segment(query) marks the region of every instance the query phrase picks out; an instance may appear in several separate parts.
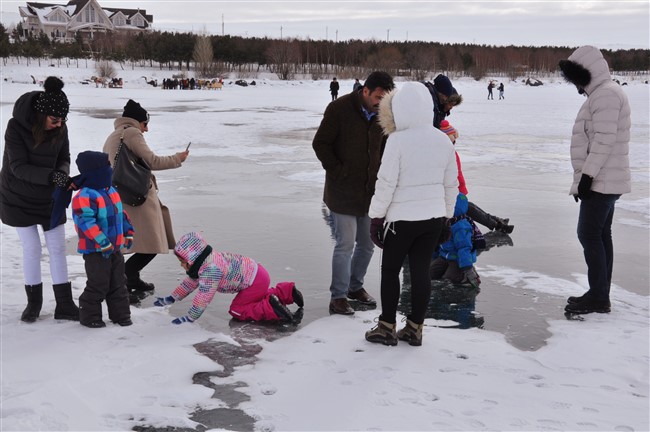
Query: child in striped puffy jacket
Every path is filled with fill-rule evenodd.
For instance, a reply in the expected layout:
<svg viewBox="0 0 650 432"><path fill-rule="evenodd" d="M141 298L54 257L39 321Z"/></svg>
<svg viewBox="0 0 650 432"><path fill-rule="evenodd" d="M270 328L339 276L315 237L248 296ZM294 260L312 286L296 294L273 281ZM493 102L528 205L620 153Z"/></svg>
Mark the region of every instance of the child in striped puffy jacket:
<svg viewBox="0 0 650 432"><path fill-rule="evenodd" d="M178 324L194 321L200 317L217 292L237 294L231 304L229 312L235 319L243 321L293 321L293 313L285 306L294 303L301 308L304 304L303 297L293 282L281 282L275 287L270 287L270 276L264 267L249 257L232 253L214 251L198 232L191 232L181 236L173 251L188 275L168 297L158 297L153 305L164 306L182 300L192 292L198 289L187 315L174 319L171 323Z"/></svg>
<svg viewBox="0 0 650 432"><path fill-rule="evenodd" d="M99 328L107 326L102 319L102 301L106 301L109 319L114 323L124 327L132 325L128 295L124 273L124 258L120 250L131 246L134 231L127 214L124 212L119 194L111 185L112 171L107 154L93 151L84 151L79 154L76 161L80 175L73 178L73 183L80 189L72 200L72 210L75 227L79 238L77 251L83 255L87 279L86 287L79 298L79 320L82 325L92 328Z"/></svg>

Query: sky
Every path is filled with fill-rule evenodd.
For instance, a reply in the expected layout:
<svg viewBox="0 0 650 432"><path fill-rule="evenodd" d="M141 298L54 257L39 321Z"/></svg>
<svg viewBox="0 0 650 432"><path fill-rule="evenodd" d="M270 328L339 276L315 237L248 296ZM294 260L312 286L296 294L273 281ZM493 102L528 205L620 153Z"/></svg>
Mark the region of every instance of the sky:
<svg viewBox="0 0 650 432"><path fill-rule="evenodd" d="M286 1L259 0L255 1L178 1L164 0L104 1L99 4L108 7L142 8L154 17L153 27L158 30L205 32L218 35L223 33L237 36L256 37L344 40L352 39L394 41L416 40L506 46L561 46L576 47L588 44L608 49L650 48L650 4L647 0L637 1L509 1L502 0L482 1ZM8 25L19 21L18 6L25 3L1 0L2 24Z"/></svg>
<svg viewBox="0 0 650 432"><path fill-rule="evenodd" d="M152 307L152 296L131 309L133 326L89 329L77 323L53 320L54 303L45 250L42 260L45 303L39 321L29 325L18 320L25 305L17 232L0 224L0 372L1 376L0 429L4 431L126 431L138 426L197 428L189 417L196 409L217 410L203 420L208 430L304 431L311 430L471 431L496 430L648 431L650 427L648 260L649 107L647 77L624 77L633 113L630 153L633 172L633 192L618 200L613 225L617 250L611 314L585 316L583 321L569 321L561 314L565 297L585 292L588 280L575 232L577 206L567 194L570 181L569 143L572 124L584 98L562 80L544 77L544 85L536 88L507 80L504 100L486 100L485 81L455 80L465 99L449 119L461 134L457 143L471 195L515 222L513 253L524 259L497 253L481 254L477 267L483 281L477 302L469 313L483 314L486 323L499 318L488 314L481 298L490 290L500 293L503 303L520 298L519 306L501 309L504 316L519 311L526 317L544 314L546 341L535 349L517 349L503 332L485 329L457 329L453 321L426 318L422 347L376 345L363 340L380 311L357 312L353 317L327 316L327 263L332 245L319 211L324 173L309 144L329 99L328 80L279 81L270 75L256 76L257 86L238 87L228 78L222 91L178 91L149 87L142 76L163 78L172 70L120 69L125 89L107 89L84 83L95 71L82 63L56 68L72 106L68 119L72 160L80 151L100 148L128 97L141 102L153 115L146 141L161 155L173 154L191 140L190 156L181 168L156 172L163 199L173 212L176 234L189 230L213 230L206 236L216 248L243 252L263 262L274 278L294 279L306 294L304 322L277 338L275 326L228 323L227 306L233 296L218 294L198 322L176 326L169 321L187 312L191 299L163 308ZM15 100L23 93L37 89L29 75L41 80L55 69L44 65L10 62L3 66L0 97L0 133L2 137ZM144 276L156 283L156 295L167 296L183 275L176 259L170 254L157 257ZM74 250L76 235L71 223L67 223L68 266L76 302L85 285L84 260ZM219 423L241 409L255 428L235 428ZM372 263L367 288L379 299L376 262ZM513 331L532 331L529 318L508 322ZM214 389L192 383L196 372L207 372ZM282 227L284 219L293 224L290 238ZM622 264L645 260L626 273ZM197 352L196 343L208 347L206 356ZM341 80L342 89L352 89L352 80ZM225 331L215 325L226 320Z"/></svg>

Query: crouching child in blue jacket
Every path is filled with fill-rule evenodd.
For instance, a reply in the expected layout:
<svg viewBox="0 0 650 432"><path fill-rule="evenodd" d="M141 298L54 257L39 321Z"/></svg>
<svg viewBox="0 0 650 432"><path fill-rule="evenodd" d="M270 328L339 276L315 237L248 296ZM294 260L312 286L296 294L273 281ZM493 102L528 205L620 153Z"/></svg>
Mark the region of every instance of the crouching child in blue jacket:
<svg viewBox="0 0 650 432"><path fill-rule="evenodd" d="M119 194L111 185L112 171L107 154L93 151L84 151L78 155L76 162L81 174L72 180L80 189L72 200L72 209L75 228L79 237L78 252L83 255L87 280L86 286L79 299L80 323L86 327L98 328L107 326L102 319L102 301L106 301L109 319L114 323L124 326L131 326L129 299L124 270L124 258L121 252L121 248L128 248L132 243L134 231L127 214L123 210L122 203Z"/></svg>
<svg viewBox="0 0 650 432"><path fill-rule="evenodd" d="M430 275L432 280L446 279L458 284L469 284L478 289L480 283L480 279L473 265L476 261L476 251L473 242L474 227L467 216L469 203L466 195L459 193L456 200L453 218L449 220L451 232L451 237L440 245L430 266Z"/></svg>

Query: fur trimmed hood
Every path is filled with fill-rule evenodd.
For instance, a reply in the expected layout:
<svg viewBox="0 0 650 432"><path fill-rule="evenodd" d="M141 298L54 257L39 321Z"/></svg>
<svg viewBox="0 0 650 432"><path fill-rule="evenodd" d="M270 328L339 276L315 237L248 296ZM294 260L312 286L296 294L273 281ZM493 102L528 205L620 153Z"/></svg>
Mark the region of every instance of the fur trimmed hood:
<svg viewBox="0 0 650 432"><path fill-rule="evenodd" d="M599 49L593 46L584 46L579 48L566 60L560 60L559 65L563 76L567 82L571 83L588 94L592 93L594 88L604 82L611 81L611 76L608 65Z"/></svg>
<svg viewBox="0 0 650 432"><path fill-rule="evenodd" d="M407 82L402 85L400 89L395 89L386 94L381 101L379 107L378 121L383 130L385 135L389 135L397 131L424 125L433 125L433 102L430 94L426 87L417 82Z"/></svg>

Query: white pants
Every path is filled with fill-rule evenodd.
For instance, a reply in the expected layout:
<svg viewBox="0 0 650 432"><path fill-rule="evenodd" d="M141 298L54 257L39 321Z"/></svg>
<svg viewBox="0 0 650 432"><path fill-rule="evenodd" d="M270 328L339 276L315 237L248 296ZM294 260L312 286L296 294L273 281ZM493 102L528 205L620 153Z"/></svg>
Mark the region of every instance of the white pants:
<svg viewBox="0 0 650 432"><path fill-rule="evenodd" d="M23 268L25 285L36 285L42 283L41 268L42 247L37 224L29 227L16 227L23 249ZM45 241L49 256L50 271L53 285L69 282L68 275L65 244L65 226L62 224L53 229L44 232Z"/></svg>

